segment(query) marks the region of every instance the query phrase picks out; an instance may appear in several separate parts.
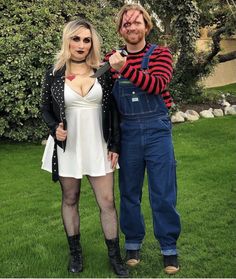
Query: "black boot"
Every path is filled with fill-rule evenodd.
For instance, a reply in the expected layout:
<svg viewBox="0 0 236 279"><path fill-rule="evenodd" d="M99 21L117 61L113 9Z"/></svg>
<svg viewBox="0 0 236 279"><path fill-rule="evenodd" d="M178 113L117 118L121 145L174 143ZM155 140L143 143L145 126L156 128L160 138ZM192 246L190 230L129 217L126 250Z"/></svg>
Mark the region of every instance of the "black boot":
<svg viewBox="0 0 236 279"><path fill-rule="evenodd" d="M123 262L120 254L119 239L117 238L113 239L109 239L111 240L105 239L106 244L108 248L108 254L110 262L111 265L115 273L120 277L128 277L129 273L128 270Z"/></svg>
<svg viewBox="0 0 236 279"><path fill-rule="evenodd" d="M70 251L70 257L68 267L68 271L73 273L77 273L83 271L82 250L80 242L80 235L75 235L73 236L68 236L68 240Z"/></svg>

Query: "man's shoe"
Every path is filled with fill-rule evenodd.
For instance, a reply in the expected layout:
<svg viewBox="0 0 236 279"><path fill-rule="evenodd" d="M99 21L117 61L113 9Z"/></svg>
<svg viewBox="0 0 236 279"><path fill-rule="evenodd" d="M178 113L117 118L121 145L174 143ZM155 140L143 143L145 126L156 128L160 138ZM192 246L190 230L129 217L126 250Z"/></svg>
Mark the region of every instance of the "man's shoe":
<svg viewBox="0 0 236 279"><path fill-rule="evenodd" d="M137 265L138 263L139 265L140 259L140 250L126 250L126 264L129 266L133 267Z"/></svg>
<svg viewBox="0 0 236 279"><path fill-rule="evenodd" d="M179 271L179 267L177 255L173 255L167 256L163 255L164 265L164 269L166 273L172 275L170 274L174 274L178 272Z"/></svg>

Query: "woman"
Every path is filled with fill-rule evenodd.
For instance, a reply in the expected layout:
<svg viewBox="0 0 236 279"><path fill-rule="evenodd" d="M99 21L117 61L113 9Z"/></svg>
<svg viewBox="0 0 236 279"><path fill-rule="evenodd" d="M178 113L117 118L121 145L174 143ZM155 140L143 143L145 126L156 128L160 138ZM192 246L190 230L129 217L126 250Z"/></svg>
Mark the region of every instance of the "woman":
<svg viewBox="0 0 236 279"><path fill-rule="evenodd" d="M100 78L96 79L90 77L98 67L100 62L100 42L99 37L92 25L88 22L83 20L75 20L68 23L64 28L62 45L53 68L46 73L43 89L42 106L42 112L43 118L50 130L50 135L44 152L42 169L52 172L53 181L59 180L62 192L62 218L70 249L70 257L68 269L71 272L81 272L83 268L82 251L80 241L80 233L79 204L81 181L83 174L87 176L95 194L100 211L100 217L110 262L116 274L123 277L128 276L128 272L121 259L119 246L117 216L114 200L113 183L113 172L117 163L119 148L119 129L118 116L111 92L112 84L110 77L105 75Z"/></svg>

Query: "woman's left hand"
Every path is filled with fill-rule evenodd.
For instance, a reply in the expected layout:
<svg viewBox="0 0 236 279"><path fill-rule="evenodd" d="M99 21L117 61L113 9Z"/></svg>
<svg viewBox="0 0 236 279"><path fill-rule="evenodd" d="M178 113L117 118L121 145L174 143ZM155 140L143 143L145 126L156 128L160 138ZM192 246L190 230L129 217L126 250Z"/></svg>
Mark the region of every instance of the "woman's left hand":
<svg viewBox="0 0 236 279"><path fill-rule="evenodd" d="M114 171L115 170L118 160L119 155L117 153L109 151L108 154L108 159L111 163L111 167Z"/></svg>

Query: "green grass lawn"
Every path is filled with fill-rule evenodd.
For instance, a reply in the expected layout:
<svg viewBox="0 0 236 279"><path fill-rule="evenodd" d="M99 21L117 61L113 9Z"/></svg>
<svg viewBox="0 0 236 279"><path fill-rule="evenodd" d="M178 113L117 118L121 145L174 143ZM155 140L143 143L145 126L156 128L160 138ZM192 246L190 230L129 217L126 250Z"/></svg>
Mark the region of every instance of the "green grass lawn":
<svg viewBox="0 0 236 279"><path fill-rule="evenodd" d="M59 185L53 183L49 174L40 169L43 146L30 144L16 144L0 143L0 150L0 239L0 277L53 277L57 278L74 277L114 277L108 263L106 250L100 225L97 207L90 187L86 179L83 180L81 200L81 234L85 265L84 272L78 276L69 275L66 269L67 265L68 250L60 215L60 201L61 195ZM178 179L178 210L181 216L182 226L182 231L178 244L181 271L173 277L183 278L204 277L219 278L236 277L236 151L236 117L228 116L222 118L202 119L194 123L187 123L175 125L173 131L177 163ZM130 277L171 277L164 274L162 264L162 259L159 249L159 245L155 240L153 235L151 214L148 200L147 186L145 181L142 206L146 223L146 236L143 244L141 264L130 271ZM116 183L116 191L117 205L119 196ZM121 234L121 244L125 242Z"/></svg>
<svg viewBox="0 0 236 279"><path fill-rule="evenodd" d="M228 92L231 96L235 96L236 98L236 83L232 83L234 84L229 84L224 86L209 88L205 88L204 91L203 97L211 101L220 99L222 94L227 94ZM226 95L226 99L228 98Z"/></svg>
<svg viewBox="0 0 236 279"><path fill-rule="evenodd" d="M215 92L226 93L230 93L236 95L236 83L231 83L233 84L230 84L222 86L217 87L207 88L204 90L211 92L209 91Z"/></svg>

